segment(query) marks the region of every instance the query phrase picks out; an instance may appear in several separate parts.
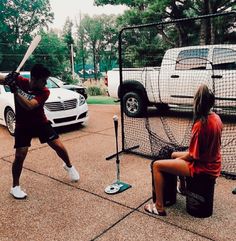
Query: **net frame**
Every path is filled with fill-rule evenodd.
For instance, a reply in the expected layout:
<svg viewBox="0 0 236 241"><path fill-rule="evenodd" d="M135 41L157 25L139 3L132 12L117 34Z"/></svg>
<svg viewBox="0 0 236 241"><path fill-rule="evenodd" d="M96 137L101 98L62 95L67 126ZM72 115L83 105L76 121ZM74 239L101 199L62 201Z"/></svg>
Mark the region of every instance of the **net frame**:
<svg viewBox="0 0 236 241"><path fill-rule="evenodd" d="M167 146L163 146L163 153L160 154L160 150L158 155L152 154L156 152L153 148L155 145L155 143L152 144L150 150L151 155L137 151L138 146L134 142L134 145L130 147L126 147L125 140L126 136L125 123L125 116L123 107L124 103L123 102L123 98L120 99L121 121L121 125L122 147L122 152L130 153L135 154L149 158L153 160L156 159L166 158L173 151L182 151L187 149L187 143L181 143L181 145L178 145L178 141L175 140L175 137L172 132L168 130L168 125L165 124L165 119L160 117L161 122L163 127L166 128L166 131L168 138L170 141L167 145L171 148L164 148ZM161 28L164 26L171 24L174 24L205 19L212 19L217 17L226 16L224 17L231 16L236 16L236 11L232 11L232 12L204 15L196 17L179 19L161 22L125 27L120 31L119 36L118 48L119 54L119 72L120 86L124 85L123 84L123 53L122 49L123 43L123 39L122 35L128 30L142 29L155 26ZM227 177L231 178L236 179L236 162L232 160L233 167L228 169L223 167L221 174ZM145 122L145 127L148 131L150 144L153 140L162 141L160 137L156 135L156 133L149 128L150 123L148 118L146 124ZM191 134L187 131L188 127L184 135L184 139L189 140ZM234 143L236 140L236 138L232 138L229 142ZM215 87L213 82L212 89L215 94ZM227 146L227 143L225 143L221 146L223 147ZM189 121L188 126L192 125L191 121ZM236 153L231 153L234 157L236 156ZM212 72L212 76L214 76L214 72Z"/></svg>

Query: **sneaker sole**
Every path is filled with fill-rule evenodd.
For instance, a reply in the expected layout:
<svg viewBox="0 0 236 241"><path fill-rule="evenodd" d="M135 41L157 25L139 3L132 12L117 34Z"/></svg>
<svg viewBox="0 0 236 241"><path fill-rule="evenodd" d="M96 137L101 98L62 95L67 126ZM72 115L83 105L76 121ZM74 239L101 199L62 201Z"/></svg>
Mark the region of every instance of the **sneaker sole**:
<svg viewBox="0 0 236 241"><path fill-rule="evenodd" d="M79 181L79 179L77 180L71 180L72 183L75 183Z"/></svg>
<svg viewBox="0 0 236 241"><path fill-rule="evenodd" d="M14 196L11 192L10 194L13 198L18 200L22 200L27 198L27 195L21 198L19 197Z"/></svg>
<svg viewBox="0 0 236 241"><path fill-rule="evenodd" d="M80 179L80 178L76 180L71 180L73 179L69 180L73 183L75 183L79 181ZM69 171L67 166L65 165L63 165L64 170L66 170L68 172Z"/></svg>

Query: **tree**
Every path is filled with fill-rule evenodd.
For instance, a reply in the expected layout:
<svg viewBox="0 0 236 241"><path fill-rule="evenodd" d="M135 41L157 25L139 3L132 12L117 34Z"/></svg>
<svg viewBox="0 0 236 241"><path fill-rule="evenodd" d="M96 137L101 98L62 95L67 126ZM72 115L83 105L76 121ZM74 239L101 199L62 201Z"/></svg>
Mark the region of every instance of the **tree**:
<svg viewBox="0 0 236 241"><path fill-rule="evenodd" d="M35 63L41 63L48 67L52 73L53 76L57 76L62 78L66 80L68 79L69 71L65 71L71 68L69 68L70 64L69 59L68 59L66 54L67 50L67 47L64 41L58 37L55 33L51 32L47 33L43 31L40 33L42 37L41 41L39 45L34 52L33 56L32 61L28 63L26 67L29 68Z"/></svg>
<svg viewBox="0 0 236 241"><path fill-rule="evenodd" d="M99 17L102 25L102 33L104 37L104 39L100 42L100 46L98 54L98 58L100 69L100 71L102 71L106 72L114 67L117 63L118 55L117 56L118 44L118 38L119 28L117 24L117 16L115 15L103 15Z"/></svg>
<svg viewBox="0 0 236 241"><path fill-rule="evenodd" d="M30 35L33 31L37 31L44 27L48 26L47 24L52 22L53 18L53 14L50 7L49 0L13 0L9 1L5 0L2 0L1 13L1 19L6 27L1 31L1 35L3 34L6 39L11 40L11 43L16 44L21 44L25 42L30 42L31 40ZM5 30L6 32L2 31Z"/></svg>
<svg viewBox="0 0 236 241"><path fill-rule="evenodd" d="M47 28L49 23L53 21L53 14L50 7L49 0L10 0L1 0L0 11L0 40L1 44L0 50L2 54L2 58L1 67L7 70L14 69L21 59L27 47L27 43L30 43L32 39L32 35L39 31L42 28Z"/></svg>
<svg viewBox="0 0 236 241"><path fill-rule="evenodd" d="M75 57L71 55L73 54L71 50L72 45L74 45L74 40L72 34L72 29L73 25L72 21L71 21L68 16L68 18L66 20L65 24L63 28L63 36L62 34L63 39L67 46L67 51L66 55L68 56L68 59L70 59L70 63L71 69L72 70L74 69L72 58L74 58ZM72 73L72 77L73 75L75 73Z"/></svg>
<svg viewBox="0 0 236 241"><path fill-rule="evenodd" d="M196 17L200 15L215 14L229 11L236 7L234 0L179 0L121 0L114 1L112 0L96 0L94 4L98 5L113 4L113 5L124 4L130 8L122 16L118 18L118 24L121 28L129 26L135 26L145 24L165 22L161 24L148 28L142 28L128 29L122 32L122 46L125 57L122 59L126 67L136 67L148 65L157 65L160 61L164 51L171 47L178 47L192 45L199 45L219 43L225 42L230 43L235 37L235 31L232 30L235 19L231 18L220 17L212 19L204 19L196 21L191 21L179 22L171 24L166 24L164 23L173 20L191 17Z"/></svg>
<svg viewBox="0 0 236 241"><path fill-rule="evenodd" d="M94 0L94 4L98 6L101 6L109 4L114 5L127 5L129 7L136 7L137 5L141 6L146 2L148 1L142 0L144 1L134 0Z"/></svg>
<svg viewBox="0 0 236 241"><path fill-rule="evenodd" d="M110 0L95 0L95 5L101 5L110 4L115 5L122 4L127 5L131 9L126 11L122 18L121 22L123 23L123 26L149 23L166 21L171 20L197 16L202 15L220 13L229 11L232 9L236 9L235 0L163 0L133 0L135 1L127 0L120 0L116 1ZM189 44L189 39L186 34L189 30L194 29L195 33L197 31L201 38L199 44L214 44L217 38L216 35L216 26L219 27L219 20L216 25L213 20L206 19L208 20L202 20L199 25L193 26L193 23L177 23L175 26L175 34L171 33L166 33L162 28L158 32L159 35L160 33L165 41L173 46L184 46ZM228 26L233 24L233 20L231 20L230 24L227 24ZM220 25L225 23L221 21ZM177 38L173 38L173 36L177 36ZM195 36L191 39L194 40Z"/></svg>
<svg viewBox="0 0 236 241"><path fill-rule="evenodd" d="M208 44L212 44L216 43L218 37L221 37L229 34L228 30L235 20L231 19L226 20L225 18L219 18L215 20L213 19L202 20L201 22L200 31L201 40L200 38L200 43L201 45ZM195 1L195 10L197 15L213 14L218 13L228 12L231 10L236 9L236 5L234 0L204 0L202 1ZM217 31L218 33L219 29L221 29L221 33L217 37Z"/></svg>
<svg viewBox="0 0 236 241"><path fill-rule="evenodd" d="M85 15L81 21L77 32L80 43L83 48L83 53L88 52L86 53L91 54L94 71L94 78L97 79L100 68L100 63L104 61L104 59L108 57L108 53L110 56L110 60L112 63L112 58L114 58L115 48L115 42L118 42L116 37L118 32L115 27L116 17L113 15L103 15L91 17ZM110 50L107 46L111 46ZM105 67L106 70L109 67Z"/></svg>
<svg viewBox="0 0 236 241"><path fill-rule="evenodd" d="M77 40L78 54L76 58L76 62L78 67L78 71L81 70L82 70L83 74L84 81L85 79L85 70L86 60L88 57L88 52L86 48L86 35L85 30L82 24L81 23L81 17L79 26L78 24L76 25L77 29Z"/></svg>

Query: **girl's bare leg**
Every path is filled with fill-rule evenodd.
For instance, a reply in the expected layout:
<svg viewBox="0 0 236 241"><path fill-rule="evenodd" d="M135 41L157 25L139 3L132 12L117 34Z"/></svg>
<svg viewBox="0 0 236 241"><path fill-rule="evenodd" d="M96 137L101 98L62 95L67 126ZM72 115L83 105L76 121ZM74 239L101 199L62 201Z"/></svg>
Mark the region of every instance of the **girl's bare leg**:
<svg viewBox="0 0 236 241"><path fill-rule="evenodd" d="M163 195L164 179L163 173L168 173L173 174L179 176L190 176L190 172L188 164L185 160L178 158L176 159L172 159L162 160L156 161L153 165L154 184L155 188L156 196L156 206L157 210L161 212L164 211Z"/></svg>
<svg viewBox="0 0 236 241"><path fill-rule="evenodd" d="M171 158L173 159L180 158L187 155L188 153L188 151L183 151L181 152L174 152L171 154Z"/></svg>
<svg viewBox="0 0 236 241"><path fill-rule="evenodd" d="M179 176L179 183L178 187L182 194L183 193L186 191L186 184L185 177L183 176ZM176 159L176 158L180 158L187 155L189 153L186 151L184 152L173 152L171 156L171 158Z"/></svg>

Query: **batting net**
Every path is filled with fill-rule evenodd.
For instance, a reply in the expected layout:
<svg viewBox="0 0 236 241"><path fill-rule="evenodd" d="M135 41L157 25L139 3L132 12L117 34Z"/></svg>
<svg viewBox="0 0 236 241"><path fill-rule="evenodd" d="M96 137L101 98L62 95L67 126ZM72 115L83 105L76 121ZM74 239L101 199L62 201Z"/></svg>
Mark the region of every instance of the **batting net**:
<svg viewBox="0 0 236 241"><path fill-rule="evenodd" d="M223 157L222 174L235 179L236 175L236 69L236 12L227 14L209 15L200 17L125 28L120 33L119 49L120 61L120 93L124 96L121 100L122 136L122 150L133 153L152 159L168 158L171 152L187 150L189 145L191 129L193 124L193 114L192 109L193 97L200 84L206 84L214 92L216 99L214 111L220 115L224 125L222 140L222 151Z"/></svg>

